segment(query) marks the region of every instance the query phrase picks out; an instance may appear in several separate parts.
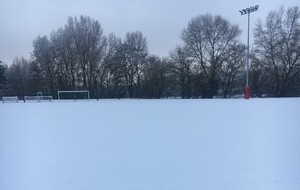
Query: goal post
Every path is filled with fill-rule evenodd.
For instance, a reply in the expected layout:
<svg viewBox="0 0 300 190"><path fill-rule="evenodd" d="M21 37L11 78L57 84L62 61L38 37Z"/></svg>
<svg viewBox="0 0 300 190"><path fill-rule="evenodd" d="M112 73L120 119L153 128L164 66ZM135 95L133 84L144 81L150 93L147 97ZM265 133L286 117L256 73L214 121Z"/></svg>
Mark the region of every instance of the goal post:
<svg viewBox="0 0 300 190"><path fill-rule="evenodd" d="M57 92L58 98L58 100L75 100L73 101L80 100L88 100L90 99L89 92L88 90L81 90L77 91L59 91Z"/></svg>

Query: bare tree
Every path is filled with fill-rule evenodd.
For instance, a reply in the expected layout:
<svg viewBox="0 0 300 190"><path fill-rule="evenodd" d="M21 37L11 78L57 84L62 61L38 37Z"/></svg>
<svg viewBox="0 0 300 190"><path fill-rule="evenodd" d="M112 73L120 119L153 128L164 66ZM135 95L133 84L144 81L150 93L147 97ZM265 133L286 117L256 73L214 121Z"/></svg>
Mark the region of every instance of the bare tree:
<svg viewBox="0 0 300 190"><path fill-rule="evenodd" d="M7 72L7 74L9 89L8 93L11 95L22 96L29 93L28 91L29 71L29 61L23 58L18 58L16 57L13 61L13 63L9 68Z"/></svg>
<svg viewBox="0 0 300 190"><path fill-rule="evenodd" d="M27 88L29 92L33 93L42 92L49 95L50 94L50 90L48 85L45 84L47 84L46 79L41 66L40 63L39 63L35 61L31 61L29 64L29 74L28 84Z"/></svg>
<svg viewBox="0 0 300 190"><path fill-rule="evenodd" d="M102 28L99 22L90 18L86 16L80 16L80 19L69 17L67 26L67 30L70 32L72 37L74 41L74 45L76 48L76 56L81 70L82 78L82 85L83 89L89 89L94 96L96 92L97 79L99 72L99 68L104 58L105 53L105 49L107 45L106 38L103 34Z"/></svg>
<svg viewBox="0 0 300 190"><path fill-rule="evenodd" d="M300 70L300 21L299 23L300 15L300 11L298 6L292 7L286 10L282 7L277 11L271 11L267 17L264 24L261 20L256 24L255 33L255 38L256 52L258 52L258 56L262 64L265 69L270 75L272 83L269 85L272 85L273 92L272 92L274 96L287 96L292 95L292 93L296 88L295 84L298 79Z"/></svg>
<svg viewBox="0 0 300 190"><path fill-rule="evenodd" d="M270 73L266 71L266 69L263 65L261 61L257 56L258 54L254 52L254 53L251 54L251 63L250 72L251 90L251 94L255 97L270 96L273 92L274 90L271 83L274 81L270 81L271 77L270 78Z"/></svg>
<svg viewBox="0 0 300 190"><path fill-rule="evenodd" d="M56 95L57 85L57 79L55 70L56 70L55 60L55 56L53 46L50 40L45 36L38 36L33 42L33 51L32 53L33 61L37 62L41 66L43 74L45 77L47 82L46 86L47 85L51 92L51 95L54 96Z"/></svg>
<svg viewBox="0 0 300 190"><path fill-rule="evenodd" d="M179 88L180 94L182 98L191 98L192 94L193 71L193 60L190 56L188 51L187 48L178 46L171 54L170 57L171 57L171 61L173 64L173 72L175 75L175 80L176 86L180 87Z"/></svg>
<svg viewBox="0 0 300 190"><path fill-rule="evenodd" d="M224 56L225 57L222 66L220 73L221 85L222 97L225 98L229 97L233 94L233 90L238 91L239 86L238 84L242 81L236 81L239 73L241 73L242 69L246 62L245 57L246 59L246 46L242 44L232 44L225 53Z"/></svg>
<svg viewBox="0 0 300 190"><path fill-rule="evenodd" d="M9 68L5 65L1 63L3 62L0 59L0 95L3 95L3 89L6 89L7 87L7 68Z"/></svg>
<svg viewBox="0 0 300 190"><path fill-rule="evenodd" d="M154 56L148 56L147 61L144 65L143 69L142 90L141 97L146 98L162 98L167 89L168 85L168 76L170 72L170 64L167 60L163 59L158 58L160 57Z"/></svg>
<svg viewBox="0 0 300 190"><path fill-rule="evenodd" d="M67 26L64 27L66 28L60 28L56 31L51 33L51 42L52 42L55 55L56 73L57 73L58 87L59 89L68 90L73 90L78 88L78 84L76 82L77 79L79 74L79 65L77 59L77 54L76 49L74 45L74 41L72 37L71 32L69 31Z"/></svg>
<svg viewBox="0 0 300 190"><path fill-rule="evenodd" d="M148 53L147 41L146 39L141 32L137 31L138 32L128 32L124 40L124 44L122 45L123 49L124 56L123 67L125 76L125 80L128 93L130 98L135 98L139 97L140 87L141 89L141 83L142 67L145 62L146 62L146 58Z"/></svg>
<svg viewBox="0 0 300 190"><path fill-rule="evenodd" d="M190 54L194 59L200 66L200 70L207 80L206 83L206 93L203 95L211 99L215 94L216 96L219 86L219 72L222 67L225 58L225 54L231 46L235 44L241 32L237 25L232 25L229 21L225 19L220 16L213 16L209 14L204 15L200 15L191 19L191 20L188 24L187 28L183 30L182 35L182 39L188 49Z"/></svg>
<svg viewBox="0 0 300 190"><path fill-rule="evenodd" d="M121 38L118 37L114 34L110 34L108 38L108 45L107 52L102 69L102 76L101 74L102 82L102 94L105 89L106 93L106 97L119 98L124 97L125 95L125 76L124 65L126 65L125 55L125 51L123 47Z"/></svg>
<svg viewBox="0 0 300 190"><path fill-rule="evenodd" d="M102 70L102 64L106 53L107 41L100 24L98 21L94 20L87 16L80 16L78 20L77 17L69 17L68 21L64 28L60 28L56 31L52 32L50 40L45 36L36 38L33 43L34 49L32 53L34 60L36 70L38 65L39 65L47 80L53 95L57 89L65 90L86 89L90 91L91 97L96 97L98 92L98 83L100 83L100 77Z"/></svg>

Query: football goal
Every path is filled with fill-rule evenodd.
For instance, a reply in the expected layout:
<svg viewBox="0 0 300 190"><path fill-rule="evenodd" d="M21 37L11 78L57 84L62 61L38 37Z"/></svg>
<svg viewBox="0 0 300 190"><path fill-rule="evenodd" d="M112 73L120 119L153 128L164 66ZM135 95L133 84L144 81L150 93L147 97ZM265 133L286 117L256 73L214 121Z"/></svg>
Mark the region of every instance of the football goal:
<svg viewBox="0 0 300 190"><path fill-rule="evenodd" d="M58 100L75 100L73 101L80 100L89 100L90 96L89 98L89 91L87 90L81 90L79 91L60 91L56 92L58 93Z"/></svg>
<svg viewBox="0 0 300 190"><path fill-rule="evenodd" d="M25 101L31 102L29 101L35 101L39 102L46 101L52 102L53 101L53 97L51 96L24 96Z"/></svg>
<svg viewBox="0 0 300 190"><path fill-rule="evenodd" d="M43 93L41 92L37 92L37 94L36 95L24 96L24 100L26 100L23 102L40 102L47 101L51 102L53 101L53 97L51 96L43 96Z"/></svg>
<svg viewBox="0 0 300 190"><path fill-rule="evenodd" d="M5 103L10 103L15 102L13 103L18 103L18 101L19 101L17 96L5 96L7 97L2 97L2 102Z"/></svg>

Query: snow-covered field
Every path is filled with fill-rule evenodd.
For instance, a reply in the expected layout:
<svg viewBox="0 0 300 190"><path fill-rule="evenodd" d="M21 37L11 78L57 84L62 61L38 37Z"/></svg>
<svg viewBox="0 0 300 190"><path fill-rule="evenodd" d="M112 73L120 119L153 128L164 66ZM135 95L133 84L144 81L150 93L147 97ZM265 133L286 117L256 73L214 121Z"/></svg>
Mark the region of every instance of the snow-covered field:
<svg viewBox="0 0 300 190"><path fill-rule="evenodd" d="M211 100L107 100L83 102L21 103L0 104L0 190L7 190L227 190L300 190L300 99L289 99Z"/></svg>

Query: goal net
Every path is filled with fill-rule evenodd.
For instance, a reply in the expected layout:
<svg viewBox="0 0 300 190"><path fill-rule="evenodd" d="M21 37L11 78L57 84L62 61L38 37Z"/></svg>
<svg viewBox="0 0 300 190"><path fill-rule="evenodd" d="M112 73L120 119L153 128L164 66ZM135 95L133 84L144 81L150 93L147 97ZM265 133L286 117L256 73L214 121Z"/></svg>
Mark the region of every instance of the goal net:
<svg viewBox="0 0 300 190"><path fill-rule="evenodd" d="M89 98L89 91L85 90L81 90L83 91L58 91L58 100L75 100L73 101L80 100L89 100L90 96Z"/></svg>
<svg viewBox="0 0 300 190"><path fill-rule="evenodd" d="M27 102L38 102L47 101L52 102L53 98L52 96L43 96L43 93L41 92L37 92L37 94L35 95L28 96L24 96L24 101Z"/></svg>
<svg viewBox="0 0 300 190"><path fill-rule="evenodd" d="M31 102L29 101L36 101L40 102L43 101L47 101L52 102L53 98L52 96L26 96L24 97L25 101Z"/></svg>
<svg viewBox="0 0 300 190"><path fill-rule="evenodd" d="M5 96L7 97L2 97L2 102L5 103L13 103L11 102L15 103L18 103L18 97L16 96Z"/></svg>

